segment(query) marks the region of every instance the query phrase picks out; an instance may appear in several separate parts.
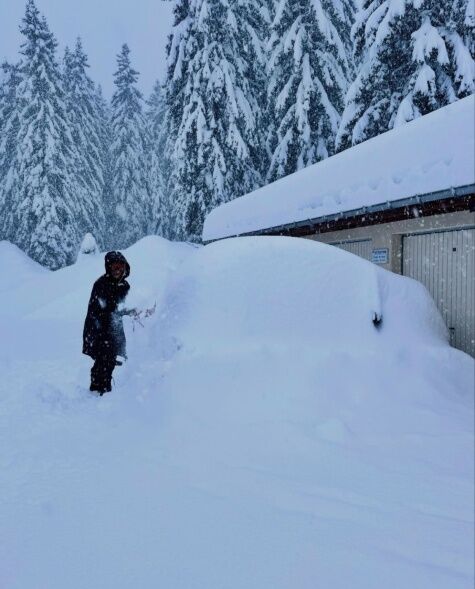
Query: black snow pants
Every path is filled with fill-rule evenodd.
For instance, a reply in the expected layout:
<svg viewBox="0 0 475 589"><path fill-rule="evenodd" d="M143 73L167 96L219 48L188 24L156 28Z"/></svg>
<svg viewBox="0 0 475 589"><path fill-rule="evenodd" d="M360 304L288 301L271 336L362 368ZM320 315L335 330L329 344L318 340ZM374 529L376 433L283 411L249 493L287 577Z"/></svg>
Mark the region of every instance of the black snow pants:
<svg viewBox="0 0 475 589"><path fill-rule="evenodd" d="M102 355L96 358L93 366L91 370L91 380L90 391L96 391L102 394L111 391L111 383L113 370L116 365L116 355L106 354L108 355Z"/></svg>

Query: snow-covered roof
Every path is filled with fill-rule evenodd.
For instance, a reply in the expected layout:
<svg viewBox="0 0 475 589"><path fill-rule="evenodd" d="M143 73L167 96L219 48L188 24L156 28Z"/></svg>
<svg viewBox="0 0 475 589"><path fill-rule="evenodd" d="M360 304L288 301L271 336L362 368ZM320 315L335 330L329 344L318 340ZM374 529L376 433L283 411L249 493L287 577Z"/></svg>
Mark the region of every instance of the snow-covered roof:
<svg viewBox="0 0 475 589"><path fill-rule="evenodd" d="M409 123L369 140L343 152L214 209L206 219L203 232L203 240L208 241L245 234L351 211L408 198L475 184L475 97L470 96Z"/></svg>

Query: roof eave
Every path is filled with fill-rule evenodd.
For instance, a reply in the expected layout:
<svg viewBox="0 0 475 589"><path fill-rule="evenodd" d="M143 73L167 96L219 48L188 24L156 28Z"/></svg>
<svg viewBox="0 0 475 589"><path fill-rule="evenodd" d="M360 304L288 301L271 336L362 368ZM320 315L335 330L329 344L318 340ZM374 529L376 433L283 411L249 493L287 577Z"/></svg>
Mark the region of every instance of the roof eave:
<svg viewBox="0 0 475 589"><path fill-rule="evenodd" d="M368 215L398 209L403 209L408 207L440 201L450 198L460 199L475 194L475 183L463 186L450 188L396 200L360 208L303 220L277 226L273 226L249 232L225 235L217 238L204 241L205 244L234 237L255 236L280 233L288 233L295 229L320 225L326 223Z"/></svg>

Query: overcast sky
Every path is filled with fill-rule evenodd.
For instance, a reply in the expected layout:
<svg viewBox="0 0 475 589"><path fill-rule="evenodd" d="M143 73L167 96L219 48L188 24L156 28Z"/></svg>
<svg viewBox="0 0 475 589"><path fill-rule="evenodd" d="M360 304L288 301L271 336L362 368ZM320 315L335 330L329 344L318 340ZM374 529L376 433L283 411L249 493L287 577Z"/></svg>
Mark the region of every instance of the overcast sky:
<svg viewBox="0 0 475 589"><path fill-rule="evenodd" d="M134 68L140 72L140 88L147 97L157 78L163 79L165 68L165 49L167 37L171 27L173 2L158 0L36 0L37 7L45 15L50 26L58 41L61 56L65 45L73 46L78 35L82 37L85 50L89 54L90 73L95 82L101 83L105 94L110 97L113 90L113 73L116 68L116 56L124 42L129 44ZM14 61L18 59L18 53L22 37L19 31L19 26L25 10L26 0L0 0L0 60Z"/></svg>

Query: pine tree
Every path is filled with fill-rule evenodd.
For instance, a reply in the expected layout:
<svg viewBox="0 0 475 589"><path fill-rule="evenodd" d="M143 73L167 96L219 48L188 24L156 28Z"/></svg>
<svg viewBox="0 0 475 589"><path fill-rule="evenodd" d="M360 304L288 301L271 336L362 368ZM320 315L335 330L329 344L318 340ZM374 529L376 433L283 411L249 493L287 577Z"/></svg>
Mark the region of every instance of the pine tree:
<svg viewBox="0 0 475 589"><path fill-rule="evenodd" d="M167 126L169 131L173 137L173 141L176 139L181 122L184 103L186 76L190 56L188 54L187 47L191 30L192 20L191 0L177 0L174 9L174 24L167 45L167 70L166 93L166 106Z"/></svg>
<svg viewBox="0 0 475 589"><path fill-rule="evenodd" d="M177 207L173 207L172 194L176 199L177 193L172 184L171 174L173 167L173 157L179 129L183 118L185 95L185 87L190 58L187 48L191 32L192 18L191 0L176 0L174 8L174 22L167 46L167 74L164 86L165 96L165 110L163 127L165 131L165 146L162 163L164 187L164 200L162 210L162 231L164 236L172 240L178 235L178 223L175 217Z"/></svg>
<svg viewBox="0 0 475 589"><path fill-rule="evenodd" d="M250 38L253 44L251 54L246 56L251 74L249 78L251 91L257 102L256 121L258 146L254 144L255 158L260 176L260 185L264 184L269 167L270 160L272 155L267 142L269 134L269 129L273 126L274 117L269 104L267 91L268 81L267 66L269 55L269 38L275 10L275 0L254 0L246 4L246 18Z"/></svg>
<svg viewBox="0 0 475 589"><path fill-rule="evenodd" d="M102 241L105 248L113 248L115 241L113 222L116 215L110 215L115 207L113 199L113 180L111 147L112 145L111 120L111 114L110 105L104 97L100 84L95 90L94 98L100 144L101 160L103 168L103 187L101 200L104 213L104 230L102 236Z"/></svg>
<svg viewBox="0 0 475 589"><path fill-rule="evenodd" d="M169 46L169 65L167 85L167 124L169 129L170 173L167 192L173 207L171 215L176 229L176 238L200 241L204 217L212 208L248 192L259 186L263 180L259 172L261 149L260 107L256 89L258 72L256 68L260 62L258 32L253 28L252 18L257 17L250 0L192 0L178 2L175 13L175 27Z"/></svg>
<svg viewBox="0 0 475 589"><path fill-rule="evenodd" d="M76 227L76 221L80 213L76 190L70 165L74 160L74 150L64 100L64 95L60 73L56 58L56 41L49 29L45 19L41 17L33 0L28 0L21 30L25 38L22 50L21 80L18 86L19 119L18 123L19 129L12 180L5 196L6 206L10 213L3 230L7 238L37 261L52 268L57 268L74 261L79 239Z"/></svg>
<svg viewBox="0 0 475 589"><path fill-rule="evenodd" d="M116 247L127 247L146 234L151 216L146 155L148 146L143 110L143 98L137 87L138 73L132 68L130 58L130 49L124 44L118 58L118 69L114 75L116 88L112 100L112 142L111 153L114 209L109 211Z"/></svg>
<svg viewBox="0 0 475 589"><path fill-rule="evenodd" d="M355 22L356 10L356 3L360 0L321 0L321 7L331 16L331 20L337 31L339 40L335 39L338 45L342 43L347 57L348 67L347 78L352 83L354 76L354 46L351 32ZM316 5L318 10L318 3Z"/></svg>
<svg viewBox="0 0 475 589"><path fill-rule="evenodd" d="M464 43L468 48L473 59L475 59L475 2L468 0L454 0L452 17L455 22L459 23L461 33Z"/></svg>
<svg viewBox="0 0 475 589"><path fill-rule="evenodd" d="M334 142L340 121L340 115L343 110L343 99L352 74L352 65L339 29L343 30L342 20L345 14L338 15L330 2L326 0L279 0L272 28L270 41L269 78L269 102L271 111L275 113L275 136L268 141L273 153L267 180L272 181L303 168L329 156L334 152ZM346 23L348 31L350 24Z"/></svg>
<svg viewBox="0 0 475 589"><path fill-rule="evenodd" d="M474 30L473 8L469 8L472 0L441 1L437 0L365 0L354 27L355 54L359 67L358 74L347 95L345 109L337 141L339 149L344 149L457 100L474 92L473 34Z"/></svg>
<svg viewBox="0 0 475 589"><path fill-rule="evenodd" d="M9 211L5 210L6 194L10 189L15 161L17 140L19 129L19 114L18 87L20 79L19 65L5 62L0 68L0 240L7 238L7 219L9 216Z"/></svg>
<svg viewBox="0 0 475 589"><path fill-rule="evenodd" d="M152 207L152 214L149 232L161 235L168 233L167 207L165 201L165 181L164 156L166 140L165 126L165 118L166 108L165 103L164 90L158 80L154 86L153 91L147 103L147 108L146 118L149 129L148 133L150 140L148 158L150 185L150 191Z"/></svg>
<svg viewBox="0 0 475 589"><path fill-rule="evenodd" d="M17 96L18 85L20 80L19 69L19 65L5 62L0 66L0 182L6 175L11 166L12 159L14 156L14 142L18 129L18 119Z"/></svg>
<svg viewBox="0 0 475 589"><path fill-rule="evenodd" d="M90 231L100 242L104 231L104 214L103 205L104 173L105 163L101 140L101 133L95 85L87 74L88 61L79 38L73 53L66 49L64 61L64 82L67 110L73 142L76 149L76 161L74 167L76 183L80 192L81 214L77 229L81 235Z"/></svg>

